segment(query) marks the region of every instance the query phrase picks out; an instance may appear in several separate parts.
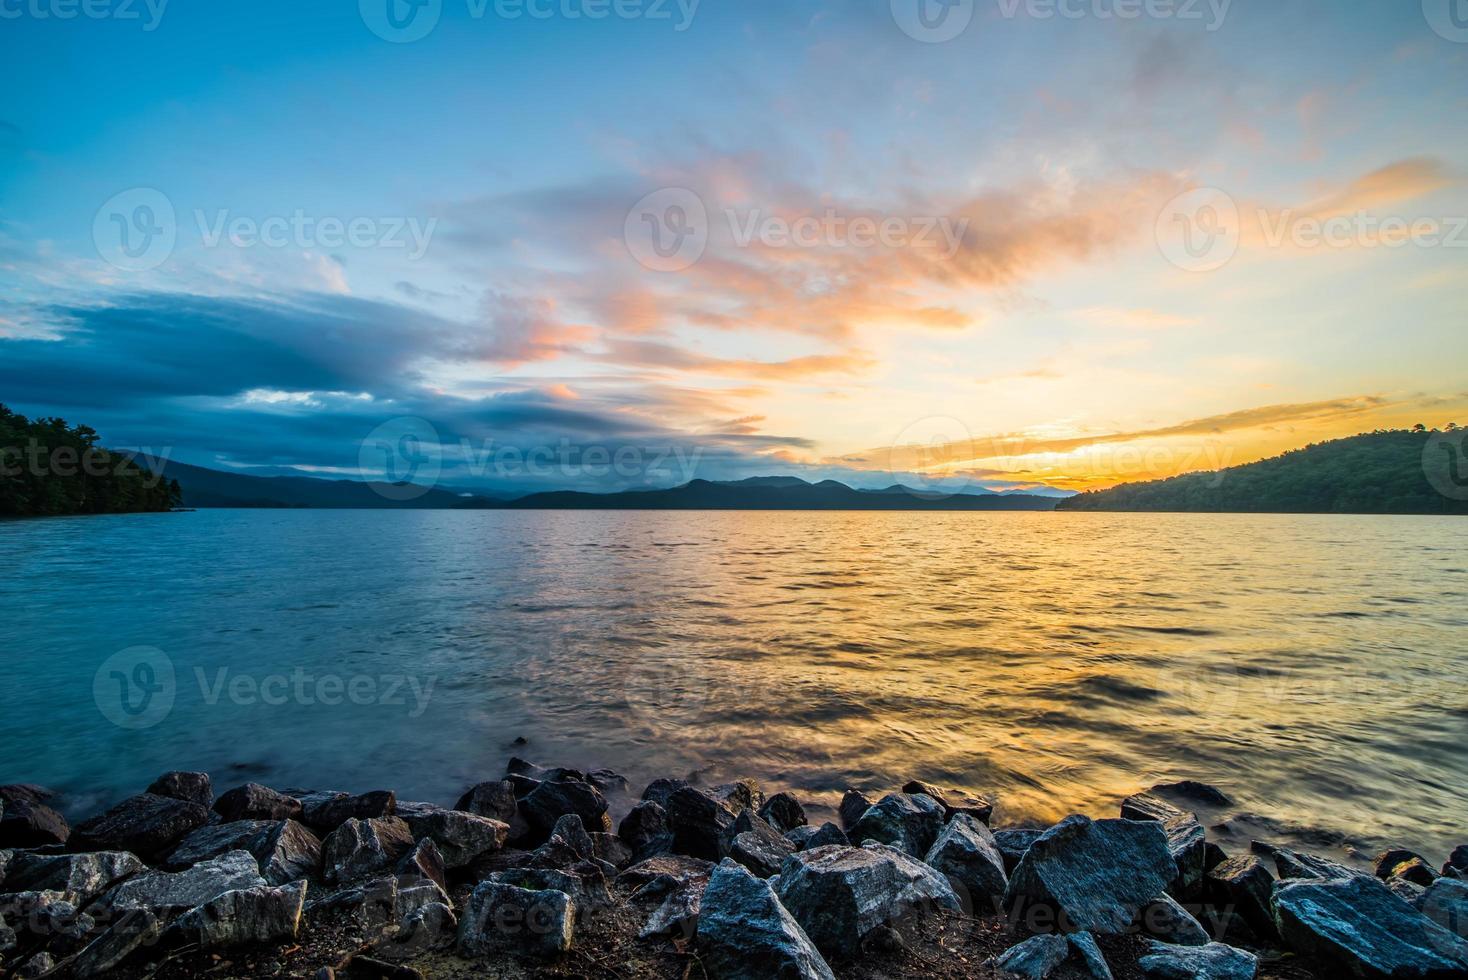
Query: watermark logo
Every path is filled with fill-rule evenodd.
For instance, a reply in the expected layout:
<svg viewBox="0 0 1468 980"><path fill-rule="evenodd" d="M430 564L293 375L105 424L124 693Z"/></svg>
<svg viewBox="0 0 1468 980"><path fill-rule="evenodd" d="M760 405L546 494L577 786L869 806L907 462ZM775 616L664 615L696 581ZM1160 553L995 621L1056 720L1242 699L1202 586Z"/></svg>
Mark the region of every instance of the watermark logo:
<svg viewBox="0 0 1468 980"><path fill-rule="evenodd" d="M647 269L658 272L678 272L686 270L699 261L707 247L709 238L709 220L706 206L698 194L685 188L665 188L644 196L628 213L624 225L624 240L630 255Z"/></svg>
<svg viewBox="0 0 1468 980"><path fill-rule="evenodd" d="M364 23L372 33L391 43L411 43L422 39L434 30L442 14L442 0L359 0L359 13Z"/></svg>
<svg viewBox="0 0 1468 980"><path fill-rule="evenodd" d="M1228 194L1216 188L1204 187L1185 192L1171 199L1158 215L1155 226L1155 238L1162 255L1175 266L1190 272L1205 272L1217 270L1227 264L1237 252L1240 240L1240 217L1237 205Z"/></svg>
<svg viewBox="0 0 1468 980"><path fill-rule="evenodd" d="M387 499L400 502L414 500L429 492L436 485L442 469L442 449L436 428L425 419L414 417L399 417L379 425L361 443L359 449L359 473L363 480L370 482L375 492Z"/></svg>
<svg viewBox="0 0 1468 980"><path fill-rule="evenodd" d="M141 187L126 190L110 198L95 214L92 231L93 242L101 258L118 268L132 272L148 271L162 265L173 252L177 238L177 223L175 210L169 198L157 189Z"/></svg>
<svg viewBox="0 0 1468 980"><path fill-rule="evenodd" d="M0 20L17 20L22 19L71 21L79 17L90 20L113 20L123 22L140 21L143 32L153 32L160 24L170 0L0 0Z"/></svg>
<svg viewBox="0 0 1468 980"><path fill-rule="evenodd" d="M942 499L964 491L971 486L972 480L965 468L982 455L969 429L958 419L947 416L931 416L911 422L901 430L889 448L888 470L895 481L900 481L922 499Z"/></svg>
<svg viewBox="0 0 1468 980"><path fill-rule="evenodd" d="M1204 30L1211 33L1222 28L1233 0L997 0L1001 16L1011 20L1021 15L1033 20L1076 20L1089 19L1099 21L1147 19L1157 21L1204 22Z"/></svg>
<svg viewBox="0 0 1468 980"><path fill-rule="evenodd" d="M1446 40L1456 43L1468 43L1468 0L1422 0L1422 8L1425 19L1433 31Z"/></svg>
<svg viewBox="0 0 1468 980"><path fill-rule="evenodd" d="M374 217L356 216L344 219L336 216L316 216L298 208L288 215L273 215L262 218L232 214L226 209L209 213L196 208L194 216L202 246L213 249L225 244L242 250L257 247L331 251L349 247L357 249L376 248L405 251L408 261L417 261L426 254L438 223L436 216L424 221L415 216Z"/></svg>
<svg viewBox="0 0 1468 980"><path fill-rule="evenodd" d="M1444 431L1433 431L1427 440L1423 450L1422 463L1424 473L1430 485L1443 496L1449 499L1463 501L1468 500L1468 428L1454 428Z"/></svg>
<svg viewBox="0 0 1468 980"><path fill-rule="evenodd" d="M975 10L975 0L891 0L890 4L892 16L897 26L909 37L922 43L942 43L955 39L966 31L972 21Z"/></svg>
<svg viewBox="0 0 1468 980"><path fill-rule="evenodd" d="M173 707L176 694L176 680L173 662L162 650L149 646L135 646L123 650L107 658L94 674L93 689L94 701L104 717L118 727L131 730L143 730L153 727L167 718Z"/></svg>

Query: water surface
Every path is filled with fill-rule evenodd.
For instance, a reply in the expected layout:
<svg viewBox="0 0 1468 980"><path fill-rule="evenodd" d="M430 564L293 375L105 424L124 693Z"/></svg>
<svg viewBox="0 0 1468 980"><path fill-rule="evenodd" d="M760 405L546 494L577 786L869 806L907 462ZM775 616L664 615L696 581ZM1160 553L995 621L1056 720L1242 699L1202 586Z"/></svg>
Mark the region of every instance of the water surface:
<svg viewBox="0 0 1468 980"><path fill-rule="evenodd" d="M1468 521L1447 518L1241 515L900 513L224 511L0 522L7 680L0 690L0 781L38 781L66 790L73 813L140 789L167 768L209 769L222 787L251 778L283 787L396 788L402 797L451 802L467 784L498 775L511 751L551 764L616 767L640 785L662 774L750 775L831 804L848 785L882 791L912 777L984 793L997 800L996 824L1049 821L1075 811L1111 816L1117 798L1162 779L1199 778L1226 788L1253 817L1235 822L1233 834L1368 848L1390 843L1424 849L1435 862L1468 837L1468 659ZM174 677L138 718L119 711L140 656Z"/></svg>

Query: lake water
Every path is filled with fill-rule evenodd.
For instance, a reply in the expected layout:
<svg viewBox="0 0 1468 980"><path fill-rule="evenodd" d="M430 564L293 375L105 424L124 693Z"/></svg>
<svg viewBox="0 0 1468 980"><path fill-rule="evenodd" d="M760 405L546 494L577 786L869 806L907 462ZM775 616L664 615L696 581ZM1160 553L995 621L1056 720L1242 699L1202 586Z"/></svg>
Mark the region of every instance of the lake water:
<svg viewBox="0 0 1468 980"><path fill-rule="evenodd" d="M996 825L1049 821L1075 811L1112 816L1118 798L1160 780L1195 778L1218 784L1238 800L1229 838L1420 847L1436 862L1468 835L1468 522L1460 519L1265 515L570 512L202 511L197 513L0 522L6 679L0 690L0 781L38 781L66 791L74 815L141 788L167 768L209 769L219 789L250 779L280 786L397 790L402 798L452 802L469 783L499 775L512 752L547 764L620 769L639 787L656 775L752 776L831 805L848 785L881 791L912 777L984 793L997 800Z"/></svg>

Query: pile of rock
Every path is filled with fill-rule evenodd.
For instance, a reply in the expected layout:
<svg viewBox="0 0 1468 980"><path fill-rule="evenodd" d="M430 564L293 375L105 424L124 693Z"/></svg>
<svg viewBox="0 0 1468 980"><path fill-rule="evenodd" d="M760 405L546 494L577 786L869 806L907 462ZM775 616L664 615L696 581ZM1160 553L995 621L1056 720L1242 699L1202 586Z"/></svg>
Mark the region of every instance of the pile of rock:
<svg viewBox="0 0 1468 980"><path fill-rule="evenodd" d="M1134 967L1145 977L1231 980L1255 976L1258 950L1296 951L1342 975L1374 977L1468 977L1468 847L1457 849L1439 873L1421 855L1389 850L1378 859L1375 876L1279 847L1231 857L1215 845L1186 803L1189 794L1218 793L1197 784L1161 788L1126 799L1117 820L1071 816L1048 828L989 829L990 804L918 782L874 800L851 790L840 804L840 823L810 824L806 806L788 792L766 795L752 779L708 787L680 779L657 779L634 801L623 778L610 771L547 768L514 758L503 778L471 786L452 808L399 800L388 790L356 794L239 785L215 799L207 774L175 772L72 830L39 787L0 787L5 810L0 825L0 967L19 977L91 977L157 957L154 951L187 946L205 951L296 942L321 922L348 922L371 960L393 975L414 976L409 963L424 955L553 962L583 941L600 916L634 915L640 939L694 950L713 978L832 977L863 950L902 948L936 920L963 923L1001 914L1025 937L987 963L996 971L1039 980L1063 970L1109 979L1117 934L1141 933L1150 943ZM613 802L624 816L613 830Z"/></svg>

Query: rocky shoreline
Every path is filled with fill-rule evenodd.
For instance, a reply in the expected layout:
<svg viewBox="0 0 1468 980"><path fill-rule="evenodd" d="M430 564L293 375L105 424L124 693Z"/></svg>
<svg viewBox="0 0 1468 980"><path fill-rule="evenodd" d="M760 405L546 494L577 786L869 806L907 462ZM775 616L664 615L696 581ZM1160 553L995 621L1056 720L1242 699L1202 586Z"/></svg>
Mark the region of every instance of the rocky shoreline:
<svg viewBox="0 0 1468 980"><path fill-rule="evenodd" d="M9 977L437 977L875 978L904 976L1220 980L1341 977L1468 978L1468 844L1439 863L1401 849L1379 855L1373 874L1258 841L1245 854L1225 854L1193 811L1228 799L1203 783L1170 783L1126 799L1117 818L1072 816L1051 827L990 829L990 803L914 781L884 795L847 791L836 818L816 825L799 799L746 780L714 785L663 777L638 792L614 771L549 768L513 758L504 777L472 786L451 806L403 801L388 789L358 794L244 785L216 795L208 774L172 771L110 809L71 828L41 786L0 786L0 976Z"/></svg>

